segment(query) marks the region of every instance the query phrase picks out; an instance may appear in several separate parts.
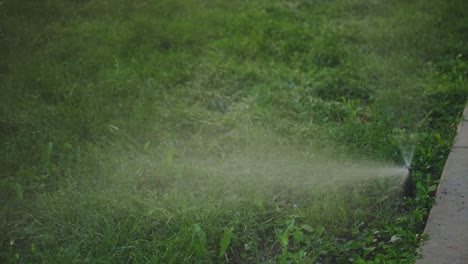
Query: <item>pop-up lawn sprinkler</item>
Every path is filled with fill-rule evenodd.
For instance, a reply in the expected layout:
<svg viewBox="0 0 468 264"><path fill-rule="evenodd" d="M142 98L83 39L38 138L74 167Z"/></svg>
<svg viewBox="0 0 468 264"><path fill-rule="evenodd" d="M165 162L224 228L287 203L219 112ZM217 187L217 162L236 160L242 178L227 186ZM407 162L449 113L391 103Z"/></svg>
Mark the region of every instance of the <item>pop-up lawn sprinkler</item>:
<svg viewBox="0 0 468 264"><path fill-rule="evenodd" d="M405 197L409 197L413 195L413 189L412 172L412 166L406 166L408 173L404 182L403 189L404 187L403 194Z"/></svg>

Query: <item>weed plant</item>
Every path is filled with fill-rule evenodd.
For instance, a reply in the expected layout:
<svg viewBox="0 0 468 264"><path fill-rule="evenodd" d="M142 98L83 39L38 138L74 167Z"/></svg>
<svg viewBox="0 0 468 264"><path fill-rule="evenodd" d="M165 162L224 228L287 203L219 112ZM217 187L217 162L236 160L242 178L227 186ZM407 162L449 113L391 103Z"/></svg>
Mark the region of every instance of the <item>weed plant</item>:
<svg viewBox="0 0 468 264"><path fill-rule="evenodd" d="M5 0L0 2L0 263L412 263L416 259L427 214L467 97L467 1L383 1L361 0L306 1L136 0ZM401 195L401 171L383 175L377 168L404 164L395 131L417 135L418 145L414 146L412 195Z"/></svg>

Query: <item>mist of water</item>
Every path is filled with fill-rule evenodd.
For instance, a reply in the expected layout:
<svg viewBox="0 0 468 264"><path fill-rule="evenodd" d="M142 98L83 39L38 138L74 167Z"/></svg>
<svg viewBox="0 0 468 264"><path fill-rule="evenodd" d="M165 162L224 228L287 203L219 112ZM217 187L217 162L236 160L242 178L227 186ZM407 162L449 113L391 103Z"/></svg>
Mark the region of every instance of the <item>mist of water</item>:
<svg viewBox="0 0 468 264"><path fill-rule="evenodd" d="M192 182L192 186L200 186L207 191L210 187L217 188L222 185L225 190L230 190L234 192L242 191L247 188L252 188L269 190L286 189L308 189L312 190L327 185L346 185L373 179L393 177L399 181L404 179L408 173L407 169L394 164L347 157L333 150L333 145L328 149L312 147L305 149L260 129L251 128L235 130L221 138L201 138L170 147L167 151L161 150L160 152L173 153L174 149L183 154L176 158L170 160L171 165L181 179L185 177Z"/></svg>
<svg viewBox="0 0 468 264"><path fill-rule="evenodd" d="M418 139L417 137L417 133L416 132L412 132L404 129L395 129L394 132L394 136L398 143L402 157L405 163L406 167L410 167L412 164L413 159Z"/></svg>
<svg viewBox="0 0 468 264"><path fill-rule="evenodd" d="M399 144L400 149L401 151L402 157L405 163L406 167L411 167L415 149L415 145L405 145Z"/></svg>

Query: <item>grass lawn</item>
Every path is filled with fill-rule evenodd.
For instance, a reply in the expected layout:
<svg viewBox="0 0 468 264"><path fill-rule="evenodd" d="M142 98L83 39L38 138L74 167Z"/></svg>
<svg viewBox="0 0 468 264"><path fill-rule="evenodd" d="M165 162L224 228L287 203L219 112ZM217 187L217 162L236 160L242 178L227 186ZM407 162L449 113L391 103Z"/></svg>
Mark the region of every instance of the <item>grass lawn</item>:
<svg viewBox="0 0 468 264"><path fill-rule="evenodd" d="M425 221L468 94L468 2L460 0L447 1L305 0L79 0L2 0L0 4L0 263L413 263L417 257ZM404 163L412 160L413 174L408 190L403 193Z"/></svg>

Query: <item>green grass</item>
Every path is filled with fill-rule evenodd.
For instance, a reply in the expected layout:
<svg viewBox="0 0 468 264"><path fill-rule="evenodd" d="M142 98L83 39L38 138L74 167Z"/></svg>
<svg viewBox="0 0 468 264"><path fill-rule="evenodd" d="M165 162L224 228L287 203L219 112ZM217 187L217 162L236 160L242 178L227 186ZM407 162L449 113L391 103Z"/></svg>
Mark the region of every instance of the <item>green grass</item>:
<svg viewBox="0 0 468 264"><path fill-rule="evenodd" d="M72 1L47 0L0 1L0 262L13 263L412 263L417 257L417 249L424 238L422 232L438 179L448 154L467 95L467 4L463 1L382 1L360 0L308 1L244 1L198 0L158 1L94 0ZM403 164L397 136L399 132L416 133L419 142L415 151L412 195L401 198L401 178L369 176L369 169Z"/></svg>

